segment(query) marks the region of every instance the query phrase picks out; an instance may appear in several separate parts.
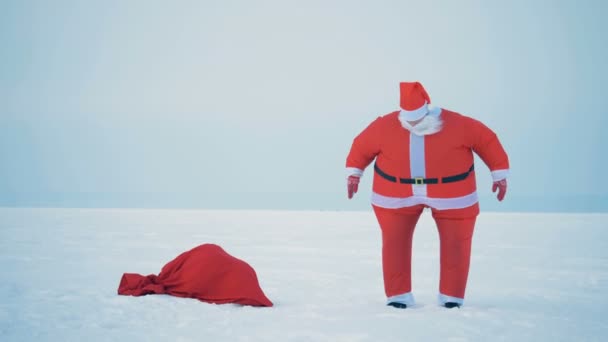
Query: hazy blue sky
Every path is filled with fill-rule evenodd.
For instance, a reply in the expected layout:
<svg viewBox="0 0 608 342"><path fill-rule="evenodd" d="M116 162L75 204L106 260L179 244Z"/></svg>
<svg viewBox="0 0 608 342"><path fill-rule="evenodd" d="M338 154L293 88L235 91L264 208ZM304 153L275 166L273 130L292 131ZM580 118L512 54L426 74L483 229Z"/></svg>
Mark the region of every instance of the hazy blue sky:
<svg viewBox="0 0 608 342"><path fill-rule="evenodd" d="M499 204L491 195L488 169L478 163L478 184L484 210L608 210L607 113L608 40L604 23L608 9L605 1L286 1L1 1L0 5L0 206L103 206L368 210L372 172L367 172L357 198L346 201L344 162L354 136L376 117L398 108L398 82L420 80L426 87L434 104L480 119L496 131L510 155L512 172L507 200Z"/></svg>

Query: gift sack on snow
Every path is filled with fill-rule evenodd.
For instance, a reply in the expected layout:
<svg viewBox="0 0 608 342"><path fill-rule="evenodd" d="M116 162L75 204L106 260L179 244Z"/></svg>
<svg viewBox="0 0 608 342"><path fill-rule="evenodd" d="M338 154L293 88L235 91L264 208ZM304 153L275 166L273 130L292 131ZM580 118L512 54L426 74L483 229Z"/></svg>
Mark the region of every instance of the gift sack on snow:
<svg viewBox="0 0 608 342"><path fill-rule="evenodd" d="M273 306L272 302L267 298L260 287L255 271L249 264L228 254L220 246L212 244L204 244L183 253L165 265L158 276L153 274L147 276L131 273L123 274L118 290L118 295L140 296L150 294L166 294L180 297L195 298L205 302L219 304L232 303L255 306Z"/></svg>

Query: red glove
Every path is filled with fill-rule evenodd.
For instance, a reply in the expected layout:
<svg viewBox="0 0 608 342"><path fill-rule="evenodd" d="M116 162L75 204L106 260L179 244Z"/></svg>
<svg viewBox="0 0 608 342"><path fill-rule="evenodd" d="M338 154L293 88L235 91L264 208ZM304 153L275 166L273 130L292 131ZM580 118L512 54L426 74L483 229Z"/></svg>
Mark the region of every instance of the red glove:
<svg viewBox="0 0 608 342"><path fill-rule="evenodd" d="M360 179L360 177L352 175L348 177L347 182L348 197L350 200L353 196L358 190L358 186Z"/></svg>
<svg viewBox="0 0 608 342"><path fill-rule="evenodd" d="M503 200L506 194L507 188L507 181L508 180L504 179L503 180L497 181L494 182L492 188L492 192L496 192L497 188L498 190L497 199L501 201Z"/></svg>

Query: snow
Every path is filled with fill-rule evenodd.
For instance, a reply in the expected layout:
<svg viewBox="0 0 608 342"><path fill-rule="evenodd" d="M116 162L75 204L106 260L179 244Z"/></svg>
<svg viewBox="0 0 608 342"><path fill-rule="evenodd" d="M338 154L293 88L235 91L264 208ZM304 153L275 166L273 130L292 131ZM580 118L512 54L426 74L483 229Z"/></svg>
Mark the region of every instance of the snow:
<svg viewBox="0 0 608 342"><path fill-rule="evenodd" d="M380 233L372 212L155 210L109 209L32 209L0 208L0 341L316 341L603 341L608 333L608 214L482 213L478 220L473 246L471 270L464 308L448 310L437 306L438 266L438 238L430 213L425 213L416 231L414 240L413 283L417 307L401 310L385 306L380 263ZM262 289L275 304L273 308L257 308L234 305L216 305L163 295L136 297L119 296L116 292L122 273L158 274L162 266L180 253L203 243L217 243L229 253L248 262L256 270Z"/></svg>

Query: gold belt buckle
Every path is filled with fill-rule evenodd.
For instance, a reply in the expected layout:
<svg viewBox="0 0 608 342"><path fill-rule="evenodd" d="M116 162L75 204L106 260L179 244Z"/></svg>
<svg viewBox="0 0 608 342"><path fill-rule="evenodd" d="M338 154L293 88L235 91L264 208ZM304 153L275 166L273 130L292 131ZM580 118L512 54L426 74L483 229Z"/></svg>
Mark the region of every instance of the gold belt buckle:
<svg viewBox="0 0 608 342"><path fill-rule="evenodd" d="M416 177L414 178L415 184L416 185L423 185L424 183L424 178L422 177Z"/></svg>

